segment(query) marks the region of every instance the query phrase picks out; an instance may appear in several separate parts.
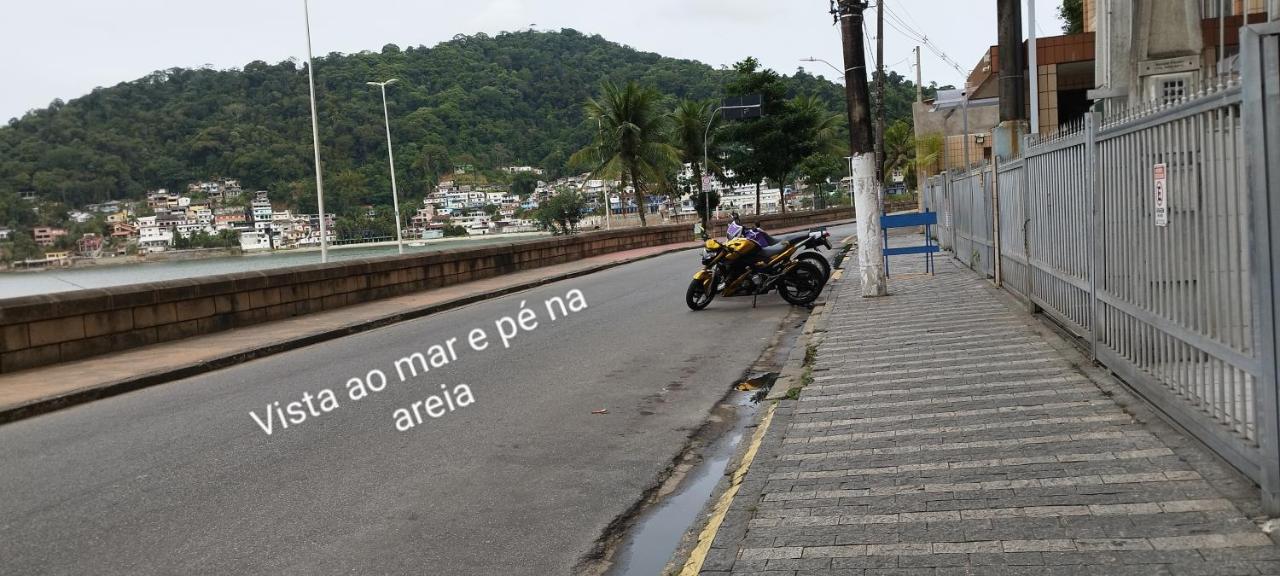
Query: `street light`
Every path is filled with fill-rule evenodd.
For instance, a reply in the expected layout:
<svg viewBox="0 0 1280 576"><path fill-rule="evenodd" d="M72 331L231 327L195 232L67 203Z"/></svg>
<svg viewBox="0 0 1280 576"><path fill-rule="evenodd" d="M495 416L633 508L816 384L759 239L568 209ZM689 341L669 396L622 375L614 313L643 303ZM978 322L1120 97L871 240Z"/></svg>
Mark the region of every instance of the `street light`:
<svg viewBox="0 0 1280 576"><path fill-rule="evenodd" d="M611 230L611 197L607 186L605 186L603 179L598 172L596 176L600 178L602 193L605 200L605 206L604 206L606 225L606 230ZM603 143L603 137L602 120L597 117L598 131L598 139ZM598 155L601 166L603 166L603 149L598 147Z"/></svg>
<svg viewBox="0 0 1280 576"><path fill-rule="evenodd" d="M386 87L398 81L397 79L393 78L382 82L367 82L368 85L380 87L381 91L384 110L384 119L386 123L386 130L393 197L393 206L395 222L397 249L399 254L404 254L402 238L400 215L398 205L398 196L391 136L389 121L389 115L386 96Z"/></svg>
<svg viewBox="0 0 1280 576"><path fill-rule="evenodd" d="M704 132L704 161L702 165L704 174L708 169L709 151L709 132L712 125L717 114L725 110L758 110L762 109L762 104L754 104L750 105L722 105L718 107L710 114L707 126ZM704 233L709 234L708 228L709 228L711 215L709 205L709 195L700 181L699 186L704 197Z"/></svg>
<svg viewBox="0 0 1280 576"><path fill-rule="evenodd" d="M840 75L841 81L844 81L845 77L847 76L848 72L853 70L858 67L853 67L843 70L828 61L818 58L810 57L801 59L799 60L803 62L820 63L825 64Z"/></svg>
<svg viewBox="0 0 1280 576"><path fill-rule="evenodd" d="M327 262L327 229L323 198L323 184L316 102L314 76L314 67L312 57L311 35L309 21L309 5L308 0L303 0L306 29L308 64L308 71L310 94L310 106L311 112L317 193L317 206L319 214L319 223L321 239L321 263Z"/></svg>

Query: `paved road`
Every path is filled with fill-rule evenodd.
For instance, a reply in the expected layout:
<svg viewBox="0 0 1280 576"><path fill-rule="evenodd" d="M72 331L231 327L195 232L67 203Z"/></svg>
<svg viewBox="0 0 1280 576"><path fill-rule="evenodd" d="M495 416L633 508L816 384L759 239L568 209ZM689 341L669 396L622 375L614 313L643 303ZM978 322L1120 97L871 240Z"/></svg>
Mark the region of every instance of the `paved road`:
<svg viewBox="0 0 1280 576"><path fill-rule="evenodd" d="M271 357L212 373L0 427L0 574L565 574L608 525L640 496L743 369L758 356L789 307L772 295L753 310L748 299L726 299L697 314L684 308L683 289L697 262L692 251L652 259L429 317ZM425 382L391 383L379 394L354 403L342 392L338 410L266 436L248 414L278 400L284 403L328 387L341 392L348 378L379 367L394 375L393 360L452 337L461 338L458 361L428 374ZM516 339L509 350L465 351L466 332L518 311L521 300L537 304L575 288L583 290L590 308L553 323L546 323ZM407 432L396 431L392 414L446 385L470 384L476 402Z"/></svg>

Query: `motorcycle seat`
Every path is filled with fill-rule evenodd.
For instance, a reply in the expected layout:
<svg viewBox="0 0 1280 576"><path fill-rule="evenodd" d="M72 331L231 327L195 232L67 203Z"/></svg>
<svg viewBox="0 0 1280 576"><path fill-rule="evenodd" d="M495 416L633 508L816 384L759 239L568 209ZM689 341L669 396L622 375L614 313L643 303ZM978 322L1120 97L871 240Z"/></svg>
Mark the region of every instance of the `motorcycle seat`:
<svg viewBox="0 0 1280 576"><path fill-rule="evenodd" d="M794 244L803 241L809 237L810 232L802 232L798 233L795 233L784 236L778 238L775 244L779 244L783 243L788 244Z"/></svg>
<svg viewBox="0 0 1280 576"><path fill-rule="evenodd" d="M761 256L766 259L771 258L783 252L790 246L790 242L783 240L762 249L761 252Z"/></svg>

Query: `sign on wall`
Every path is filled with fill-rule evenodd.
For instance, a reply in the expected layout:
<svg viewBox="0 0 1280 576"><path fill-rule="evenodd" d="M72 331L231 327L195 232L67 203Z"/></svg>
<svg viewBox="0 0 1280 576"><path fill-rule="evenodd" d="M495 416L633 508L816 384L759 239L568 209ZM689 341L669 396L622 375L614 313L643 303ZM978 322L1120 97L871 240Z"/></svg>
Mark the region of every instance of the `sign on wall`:
<svg viewBox="0 0 1280 576"><path fill-rule="evenodd" d="M1163 163L1154 164L1153 170L1154 186L1155 212L1155 225L1162 227L1168 226L1168 215L1167 166Z"/></svg>

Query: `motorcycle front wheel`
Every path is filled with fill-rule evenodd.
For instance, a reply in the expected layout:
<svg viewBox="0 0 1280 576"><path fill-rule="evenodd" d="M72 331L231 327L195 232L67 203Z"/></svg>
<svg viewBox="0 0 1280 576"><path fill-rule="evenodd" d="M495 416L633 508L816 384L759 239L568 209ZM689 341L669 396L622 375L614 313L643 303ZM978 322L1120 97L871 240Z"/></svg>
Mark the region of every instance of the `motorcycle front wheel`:
<svg viewBox="0 0 1280 576"><path fill-rule="evenodd" d="M780 296L791 305L806 306L812 304L820 294L825 280L821 269L811 262L801 261L790 271L779 280L778 288Z"/></svg>
<svg viewBox="0 0 1280 576"><path fill-rule="evenodd" d="M686 303L691 310L698 311L703 309L709 305L715 296L715 291L708 291L701 280L696 279L691 281L686 292Z"/></svg>

